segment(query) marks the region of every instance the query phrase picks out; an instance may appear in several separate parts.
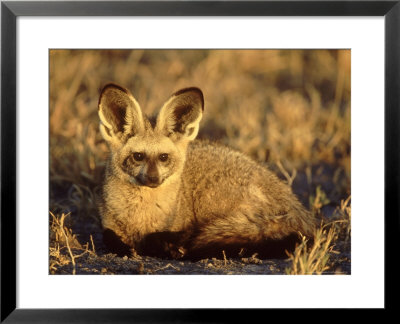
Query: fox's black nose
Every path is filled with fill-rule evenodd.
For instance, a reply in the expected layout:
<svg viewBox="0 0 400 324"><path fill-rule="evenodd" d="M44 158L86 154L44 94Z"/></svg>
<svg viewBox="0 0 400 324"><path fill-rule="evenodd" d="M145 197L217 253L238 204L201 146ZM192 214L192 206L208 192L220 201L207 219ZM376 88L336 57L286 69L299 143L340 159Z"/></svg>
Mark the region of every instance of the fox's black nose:
<svg viewBox="0 0 400 324"><path fill-rule="evenodd" d="M155 187L159 186L161 183L161 181L159 177L157 176L146 176L144 177L138 177L136 178L137 182L141 184L142 185L154 188Z"/></svg>
<svg viewBox="0 0 400 324"><path fill-rule="evenodd" d="M147 178L148 182L154 184L158 184L159 182L159 177L157 176L148 176Z"/></svg>

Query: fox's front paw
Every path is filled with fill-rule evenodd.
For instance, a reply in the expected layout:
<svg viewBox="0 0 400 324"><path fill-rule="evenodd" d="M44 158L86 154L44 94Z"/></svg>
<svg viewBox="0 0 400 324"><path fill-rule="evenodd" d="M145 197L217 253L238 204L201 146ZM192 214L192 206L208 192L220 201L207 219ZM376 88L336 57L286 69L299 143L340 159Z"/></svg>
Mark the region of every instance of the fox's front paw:
<svg viewBox="0 0 400 324"><path fill-rule="evenodd" d="M133 248L126 244L122 242L122 241L118 235L113 231L109 229L105 229L103 232L103 241L109 251L116 254L120 257L128 256L129 257L137 255Z"/></svg>
<svg viewBox="0 0 400 324"><path fill-rule="evenodd" d="M170 258L175 259L181 259L184 257L186 253L186 249L182 246L177 246L173 244L169 244L169 250Z"/></svg>
<svg viewBox="0 0 400 324"><path fill-rule="evenodd" d="M182 232L154 232L156 233L151 233L145 236L139 244L140 248L140 254L156 257L171 259L181 259L185 255L186 251L183 246L182 241Z"/></svg>

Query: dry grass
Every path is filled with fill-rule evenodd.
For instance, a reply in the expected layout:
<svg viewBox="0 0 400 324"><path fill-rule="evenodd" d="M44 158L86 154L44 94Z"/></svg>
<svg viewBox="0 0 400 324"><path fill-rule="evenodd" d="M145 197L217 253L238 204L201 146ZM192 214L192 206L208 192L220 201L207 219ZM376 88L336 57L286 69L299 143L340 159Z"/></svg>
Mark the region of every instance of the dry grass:
<svg viewBox="0 0 400 324"><path fill-rule="evenodd" d="M52 219L50 226L50 250L49 257L50 255L49 267L50 273L55 273L58 269L58 267L70 264L72 264L72 274L76 274L76 264L75 260L87 253L95 253L95 249L93 241L91 239L92 250L89 250L89 242L83 247L79 242L75 234L72 233L72 230L65 226L65 219L70 214L64 214L57 216L50 212ZM62 253L65 248L68 253Z"/></svg>
<svg viewBox="0 0 400 324"><path fill-rule="evenodd" d="M108 82L115 82L131 90L146 113L150 115L156 113L162 104L174 91L187 86L196 86L202 89L205 95L205 115L201 124L199 137L216 140L246 153L258 161L267 163L281 177L288 182L299 197L320 218L331 218L338 214L349 215L350 205L340 206L350 194L350 120L350 51L346 50L51 50L50 55L50 211L55 215L68 215L62 228L72 229L81 245L90 242L90 234L101 251L100 224L96 207L96 198L99 192L107 154L107 148L98 131L97 103L100 89ZM51 237L51 256L69 250L58 234L58 241ZM327 228L320 233L321 237L330 233ZM50 268L57 267L57 263L50 263ZM68 252L66 256L72 262L73 258ZM339 223L350 229L349 224ZM57 262L64 262L60 256ZM52 243L59 242L58 247Z"/></svg>
<svg viewBox="0 0 400 324"><path fill-rule="evenodd" d="M295 275L318 274L325 273L330 270L329 262L332 254L337 254L340 252L334 250L335 244L340 237L345 243L350 239L351 233L351 218L350 195L346 200L342 200L340 205L337 209L333 220L326 224L322 224L315 232L312 244L308 244L306 237L302 236L302 242L298 245L293 253L287 253L291 261L291 266L285 270L287 274ZM315 204L313 207L314 212L319 213L322 206L318 199L315 199ZM325 195L320 193L320 197ZM319 188L318 192L321 192Z"/></svg>
<svg viewBox="0 0 400 324"><path fill-rule="evenodd" d="M328 262L331 254L334 253L333 246L333 242L338 238L332 226L328 231L325 227L321 227L316 232L314 236L314 242L310 249L307 245L307 240L303 235L302 242L298 245L293 254L291 253L288 254L292 262L292 268L287 268L286 273L292 275L321 274L329 269Z"/></svg>

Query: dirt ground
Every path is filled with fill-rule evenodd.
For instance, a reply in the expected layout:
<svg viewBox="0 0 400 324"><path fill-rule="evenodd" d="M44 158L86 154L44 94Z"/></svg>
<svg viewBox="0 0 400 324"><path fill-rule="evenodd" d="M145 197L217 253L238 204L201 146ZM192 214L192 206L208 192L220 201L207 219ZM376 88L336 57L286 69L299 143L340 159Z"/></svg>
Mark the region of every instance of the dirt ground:
<svg viewBox="0 0 400 324"><path fill-rule="evenodd" d="M292 262L288 259L282 259L260 260L255 256L247 258L235 259L204 259L196 262L158 259L159 258L135 256L131 258L125 257L121 258L113 254L102 253L96 254L87 253L76 260L76 274L85 275L101 274L102 275L115 275L119 274L128 275L140 274L155 275L231 275L262 275L285 274L285 269L290 268ZM350 251L345 244L340 244L337 248L340 252L334 255L330 262L330 270L323 273L324 275L333 274L351 274L351 258ZM57 274L71 274L73 271L73 265L69 264L60 267L55 271L50 273Z"/></svg>

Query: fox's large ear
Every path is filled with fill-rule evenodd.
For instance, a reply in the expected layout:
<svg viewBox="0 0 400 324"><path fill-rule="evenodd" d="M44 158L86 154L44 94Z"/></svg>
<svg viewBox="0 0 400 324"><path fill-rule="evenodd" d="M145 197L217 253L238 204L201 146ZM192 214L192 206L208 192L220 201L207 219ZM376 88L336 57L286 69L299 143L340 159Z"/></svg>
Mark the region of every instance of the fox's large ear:
<svg viewBox="0 0 400 324"><path fill-rule="evenodd" d="M128 90L115 84L108 84L103 89L99 99L98 110L100 121L100 131L105 140L111 143L119 143L124 141L127 137L132 136L144 130L144 124L141 110L139 104Z"/></svg>
<svg viewBox="0 0 400 324"><path fill-rule="evenodd" d="M169 100L163 106L157 118L156 130L160 131L175 141L180 139L193 140L197 136L200 122L204 108L204 98L201 90L197 88L185 88L173 94Z"/></svg>

